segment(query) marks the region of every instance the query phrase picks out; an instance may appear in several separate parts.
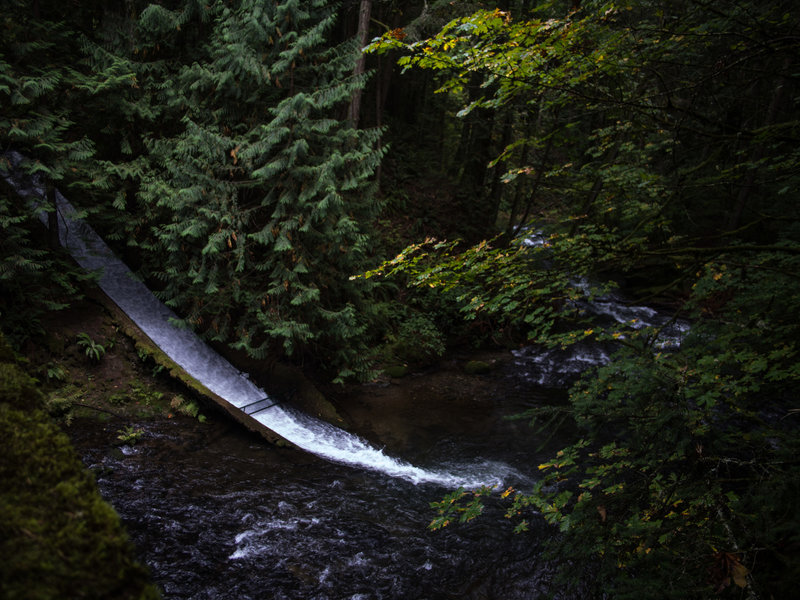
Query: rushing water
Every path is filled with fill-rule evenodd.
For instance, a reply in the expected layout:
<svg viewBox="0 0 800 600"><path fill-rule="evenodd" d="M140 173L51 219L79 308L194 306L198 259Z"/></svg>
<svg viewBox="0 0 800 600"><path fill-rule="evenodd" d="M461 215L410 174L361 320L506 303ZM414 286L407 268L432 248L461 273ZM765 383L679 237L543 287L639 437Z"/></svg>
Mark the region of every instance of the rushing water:
<svg viewBox="0 0 800 600"><path fill-rule="evenodd" d="M576 343L565 349L536 346L528 346L512 352L518 371L518 376L536 385L552 388L567 388L580 374L598 365L607 363L616 349L613 344L588 341ZM618 295L609 294L591 302L582 302L582 311L593 315L595 322L602 326L624 325L631 330L641 329L645 327L659 329L658 338L655 342L654 349L661 350L679 347L689 328L689 324L685 320L672 318L650 307L629 304Z"/></svg>
<svg viewBox="0 0 800 600"><path fill-rule="evenodd" d="M140 423L146 434L134 447L114 448L116 423L101 432L96 425L77 423L71 427L73 439L88 466L94 471L103 495L115 506L166 598L207 599L519 599L538 598L551 589L551 567L540 558L541 543L550 533L537 524L529 535L514 535L498 494L489 499L485 517L433 533L425 528L435 514L428 505L452 490L437 483L415 483L379 472L331 463L300 451L273 447L219 415L203 425L191 420ZM458 423L438 437L430 436L422 447L407 447L405 453L431 468L447 468L469 456L485 456L485 465L513 464L516 473L536 472L537 459L532 447L534 442L523 424L502 420L505 411L500 402L488 407L480 420L485 436L460 435ZM509 477L508 484L524 490L533 479L521 474Z"/></svg>
<svg viewBox="0 0 800 600"><path fill-rule="evenodd" d="M501 485L503 476L511 471L505 465L485 465L471 461L455 465L449 470L426 470L388 455L358 437L319 420L277 405L267 393L207 345L191 329L177 327L178 317L149 291L85 221L77 217L77 211L60 192L55 191L54 199L59 241L84 269L101 273L97 284L158 347L190 375L210 390L296 446L332 461L358 466L406 479L413 483L434 482L451 487L477 487L484 484ZM5 176L22 195L37 204L43 193L43 185L12 173ZM8 153L9 164L16 169L24 158L20 154ZM40 219L47 226L47 214L41 210Z"/></svg>
<svg viewBox="0 0 800 600"><path fill-rule="evenodd" d="M576 278L570 284L584 295L583 299L570 302L579 314L591 317L595 326L637 330L648 328L659 331L653 345L655 349L663 350L679 347L690 328L688 321L665 314L649 306L632 304L619 294L612 292L590 300L590 282L584 278ZM518 372L516 376L536 385L551 388L566 388L583 372L595 366L607 363L616 349L612 344L589 341L576 343L565 349L528 346L513 352ZM539 231L524 232L523 245L530 247L541 247L547 245L547 238Z"/></svg>

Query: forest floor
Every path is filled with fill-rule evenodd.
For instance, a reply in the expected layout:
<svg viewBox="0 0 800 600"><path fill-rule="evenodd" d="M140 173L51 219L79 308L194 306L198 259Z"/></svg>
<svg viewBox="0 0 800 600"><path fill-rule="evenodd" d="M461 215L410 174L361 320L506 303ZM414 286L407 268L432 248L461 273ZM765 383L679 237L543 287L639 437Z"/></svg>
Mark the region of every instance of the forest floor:
<svg viewBox="0 0 800 600"><path fill-rule="evenodd" d="M170 404L183 390L146 354L137 349L133 340L126 334L100 301L90 296L84 300L73 304L70 308L51 314L50 319L42 324L46 332L44 339L38 343L29 340L22 348L52 405L59 400L70 402L78 413L90 411L121 417L168 417L171 413Z"/></svg>

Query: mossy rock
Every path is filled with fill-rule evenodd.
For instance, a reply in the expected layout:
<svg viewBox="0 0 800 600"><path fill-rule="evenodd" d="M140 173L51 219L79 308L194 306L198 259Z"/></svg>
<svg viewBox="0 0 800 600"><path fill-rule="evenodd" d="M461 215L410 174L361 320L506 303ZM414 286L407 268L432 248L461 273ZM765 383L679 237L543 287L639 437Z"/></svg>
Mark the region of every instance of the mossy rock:
<svg viewBox="0 0 800 600"><path fill-rule="evenodd" d="M489 363L478 360L471 360L464 365L464 369L466 373L473 375L480 375L489 373L494 366Z"/></svg>
<svg viewBox="0 0 800 600"><path fill-rule="evenodd" d="M404 377L409 374L410 368L406 365L391 365L383 368L384 373L390 377L395 378L400 378Z"/></svg>
<svg viewBox="0 0 800 600"><path fill-rule="evenodd" d="M36 386L36 381L25 373L16 365L9 363L0 363L0 402L6 402L20 409L31 409L40 407L42 404L42 397Z"/></svg>
<svg viewBox="0 0 800 600"><path fill-rule="evenodd" d="M149 581L148 571L134 559L134 550L113 508L101 498L93 478L73 450L67 437L39 410L19 410L4 402L0 407L0 507L3 517L0 521L0 595L4 598L62 598L157 599L160 593Z"/></svg>
<svg viewBox="0 0 800 600"><path fill-rule="evenodd" d="M12 362L0 362L0 531L0 597L34 599L79 597L96 599L147 600L160 598L158 590L150 581L148 571L135 560L135 552L114 509L102 499L93 478L78 457L67 438L41 409L44 399L37 387L37 382ZM0 335L0 356L9 361L9 349Z"/></svg>

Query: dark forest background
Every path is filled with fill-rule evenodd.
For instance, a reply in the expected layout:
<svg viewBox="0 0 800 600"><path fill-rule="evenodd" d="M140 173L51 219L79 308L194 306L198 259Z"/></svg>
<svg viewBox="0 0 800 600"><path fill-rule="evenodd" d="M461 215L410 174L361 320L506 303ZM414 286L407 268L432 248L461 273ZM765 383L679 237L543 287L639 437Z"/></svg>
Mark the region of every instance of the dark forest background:
<svg viewBox="0 0 800 600"><path fill-rule="evenodd" d="M40 180L44 195L36 208L20 198L7 180L0 180L0 317L4 334L16 346L37 338L43 314L68 307L83 291L86 280L38 221L37 210L53 216L57 188L165 302L208 341L265 364L292 361L323 381L363 381L392 366L428 368L447 352L468 348L605 343L616 349L614 360L577 380L563 405L539 407L526 416L535 428L575 424L580 435L545 465L537 489L508 493L509 513L524 531L527 519L544 517L564 534L552 552L585 565L600 592L615 597L787 597L798 575L798 313L800 309L800 13L794 2L775 0L421 2L397 0L192 0L148 1L3 0L0 12L0 167ZM661 329L594 323L577 301L616 290L692 323L681 348L659 351ZM456 494L440 505L435 527L477 515L483 496Z"/></svg>

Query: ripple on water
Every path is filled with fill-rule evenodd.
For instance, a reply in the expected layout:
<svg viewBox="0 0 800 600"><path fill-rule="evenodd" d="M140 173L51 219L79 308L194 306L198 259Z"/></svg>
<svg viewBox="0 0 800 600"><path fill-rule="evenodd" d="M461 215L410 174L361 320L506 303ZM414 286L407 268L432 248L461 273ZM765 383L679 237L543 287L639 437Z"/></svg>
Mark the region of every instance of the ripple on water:
<svg viewBox="0 0 800 600"><path fill-rule="evenodd" d="M496 493L491 497L486 518L436 533L426 529L434 514L428 503L439 500L449 489L433 484L414 485L385 475L318 461L276 449L252 448L235 433L222 433L210 422L204 434L215 440L214 445L190 444L191 449L181 450L170 440L152 437L137 455L109 457L97 479L102 491L116 507L166 598L177 600L347 599L393 600L406 598L517 599L537 598L530 590L544 587L537 536L513 536ZM244 466L231 475L226 468L218 470L220 456L236 455ZM459 451L449 445L438 448L457 462ZM478 468L495 472L499 465L487 463ZM502 588L503 597L492 592Z"/></svg>

